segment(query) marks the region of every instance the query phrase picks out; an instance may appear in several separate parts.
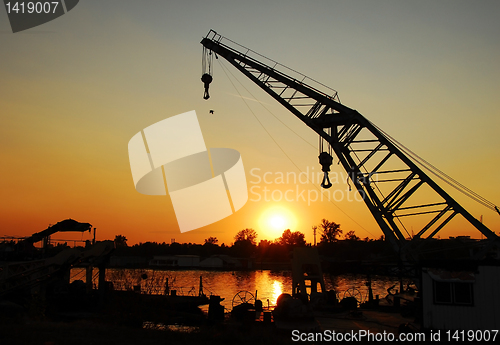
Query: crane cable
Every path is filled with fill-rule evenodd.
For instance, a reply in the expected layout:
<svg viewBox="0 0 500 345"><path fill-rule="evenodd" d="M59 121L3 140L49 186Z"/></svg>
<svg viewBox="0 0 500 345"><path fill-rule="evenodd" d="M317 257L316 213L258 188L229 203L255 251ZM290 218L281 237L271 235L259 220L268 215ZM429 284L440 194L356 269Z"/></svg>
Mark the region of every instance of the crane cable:
<svg viewBox="0 0 500 345"><path fill-rule="evenodd" d="M226 76L234 88L249 110L264 130L283 153L299 172L303 172L298 166L284 150L274 138L259 119L239 91L229 76L227 72L232 75L235 80L237 80L240 85L256 100L270 113L290 130L295 134L312 146L317 149L280 120L267 108L247 89L243 85L231 72L227 67L226 67L218 60L220 65ZM375 235L369 231L360 224L354 219L350 216L329 198L328 197L328 201L336 207L340 211L352 221L369 234L375 237ZM321 193L321 189L319 188L307 177L307 180Z"/></svg>
<svg viewBox="0 0 500 345"><path fill-rule="evenodd" d="M208 49L205 47L203 47L202 56L202 75L204 74L208 74L212 76L213 71L212 73L213 58L212 51Z"/></svg>
<svg viewBox="0 0 500 345"><path fill-rule="evenodd" d="M423 167L437 177L452 187L473 200L494 211L500 214L500 210L496 205L473 191L451 177L424 159L419 156L411 150L402 144L371 122L370 122L373 126L383 134L386 138L388 140L399 149L410 157L416 163Z"/></svg>
<svg viewBox="0 0 500 345"><path fill-rule="evenodd" d="M231 75L250 95L254 99L270 114L283 125L301 139L307 144L316 150L317 150L317 147L311 143L306 139L290 127L278 117L268 108L251 93L231 72L227 67L223 66L221 62L219 61L220 66L224 69L223 70L226 74L226 76L228 76L224 68L228 71ZM238 93L239 96L243 99L243 98L236 88L233 83L233 85ZM228 78L231 83L232 83L230 79Z"/></svg>

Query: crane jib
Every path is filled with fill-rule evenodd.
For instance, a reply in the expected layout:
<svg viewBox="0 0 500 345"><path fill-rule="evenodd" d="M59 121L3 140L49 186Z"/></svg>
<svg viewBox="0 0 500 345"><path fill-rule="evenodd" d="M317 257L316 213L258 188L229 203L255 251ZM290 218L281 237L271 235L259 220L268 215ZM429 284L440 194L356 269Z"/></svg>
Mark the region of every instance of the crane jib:
<svg viewBox="0 0 500 345"><path fill-rule="evenodd" d="M211 31L200 43L206 48L221 56L312 129L328 143L351 179L357 192L361 194L366 205L386 237L398 252L406 251L407 259L416 260L415 253L411 251L417 241L434 238L455 216L461 216L488 239L498 240L498 236L473 216L432 179L423 169L441 178L426 161L415 155L376 126L355 110L341 104L336 91L301 74ZM401 220L427 216L422 227L414 234L409 234ZM465 188L465 195L469 194L487 203L489 208L498 212L498 207Z"/></svg>

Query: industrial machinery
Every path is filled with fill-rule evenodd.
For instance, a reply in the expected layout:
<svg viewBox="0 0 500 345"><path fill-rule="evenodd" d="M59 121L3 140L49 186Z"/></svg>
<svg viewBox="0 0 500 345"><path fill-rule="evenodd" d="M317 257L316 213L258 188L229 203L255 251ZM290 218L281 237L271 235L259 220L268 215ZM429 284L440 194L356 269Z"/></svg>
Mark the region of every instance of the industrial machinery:
<svg viewBox="0 0 500 345"><path fill-rule="evenodd" d="M88 223L81 223L72 219L67 219L54 224L56 225L51 225L46 229L42 231L36 233L18 242L18 246L24 246L22 247L30 246L37 242L42 241L42 246L45 247L48 243L50 236L58 232L83 232L87 231L90 232L92 228L92 225ZM94 230L94 242L95 240L95 228Z"/></svg>
<svg viewBox="0 0 500 345"><path fill-rule="evenodd" d="M42 241L42 251L44 251L49 241L50 236L58 232L80 232L91 231L92 225L88 223L81 223L72 219L67 219L50 226L46 229L21 240L16 245L15 250L19 257L14 257L17 261L11 261L0 262L0 298L13 293L24 294L40 293L45 290L48 285L54 281L63 280L69 285L69 272L74 265L78 264L87 268L87 276L88 288L91 289L93 267L99 267L99 276L101 289L104 285L104 268L110 254L114 248L114 243L110 241L95 242L95 227L94 229L94 240L83 249L67 248L52 257L33 259L35 251L33 244Z"/></svg>
<svg viewBox="0 0 500 345"><path fill-rule="evenodd" d="M328 177L333 151L358 192L383 232L385 237L405 260L416 261L416 249L427 239L433 239L454 217L462 217L491 242L497 242L498 236L473 216L432 179L427 172L431 173L475 200L500 213L494 204L479 196L413 153L355 110L342 104L336 91L232 41L211 30L201 42L204 52L204 71L205 99L207 99L209 85L212 80L212 69L213 56L225 59L303 122L320 136L320 151L319 158L325 177L321 187L326 188L331 186ZM417 219L420 227L413 237L405 227L401 219Z"/></svg>

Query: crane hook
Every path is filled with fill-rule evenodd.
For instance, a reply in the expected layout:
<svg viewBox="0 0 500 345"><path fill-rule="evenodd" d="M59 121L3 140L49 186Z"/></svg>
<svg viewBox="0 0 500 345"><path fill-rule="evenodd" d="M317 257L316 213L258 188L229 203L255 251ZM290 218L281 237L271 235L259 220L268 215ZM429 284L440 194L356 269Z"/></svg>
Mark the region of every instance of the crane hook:
<svg viewBox="0 0 500 345"><path fill-rule="evenodd" d="M319 156L318 155L319 160L319 164L320 163L322 167L322 171L324 172L324 176L323 180L321 184L321 187L327 189L333 186L329 179L328 173L330 169L331 164L332 166L333 158L329 153L325 152L321 152Z"/></svg>
<svg viewBox="0 0 500 345"><path fill-rule="evenodd" d="M332 183L330 182L328 172L324 172L324 177L322 182L321 185L322 188L327 189L331 187L332 187Z"/></svg>
<svg viewBox="0 0 500 345"><path fill-rule="evenodd" d="M211 75L207 73L204 73L201 78L201 80L204 84L205 91L204 94L203 98L206 100L207 100L210 98L208 90L209 90L209 85L212 81L213 79Z"/></svg>

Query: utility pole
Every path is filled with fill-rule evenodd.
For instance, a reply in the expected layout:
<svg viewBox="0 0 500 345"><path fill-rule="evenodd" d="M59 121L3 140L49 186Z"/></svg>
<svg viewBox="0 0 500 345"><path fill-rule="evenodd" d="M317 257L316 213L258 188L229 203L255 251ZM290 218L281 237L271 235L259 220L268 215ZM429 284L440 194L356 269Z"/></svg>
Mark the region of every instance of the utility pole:
<svg viewBox="0 0 500 345"><path fill-rule="evenodd" d="M316 246L316 234L317 226L313 226L312 228L313 230L314 242L314 246Z"/></svg>

